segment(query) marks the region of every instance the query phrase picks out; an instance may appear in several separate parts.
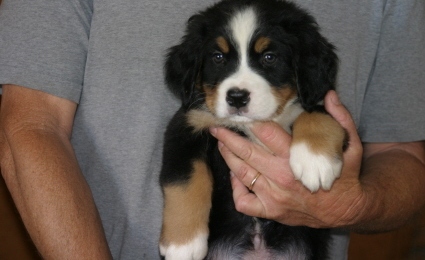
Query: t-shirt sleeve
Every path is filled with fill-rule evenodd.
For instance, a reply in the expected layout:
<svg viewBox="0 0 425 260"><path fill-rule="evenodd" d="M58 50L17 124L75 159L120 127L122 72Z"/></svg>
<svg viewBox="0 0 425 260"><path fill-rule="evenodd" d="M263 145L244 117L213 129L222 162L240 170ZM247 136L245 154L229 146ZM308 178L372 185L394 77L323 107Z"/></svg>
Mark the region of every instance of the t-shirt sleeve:
<svg viewBox="0 0 425 260"><path fill-rule="evenodd" d="M385 6L378 51L376 57L374 69L371 74L364 101L360 121L359 132L364 142L405 142L425 140L425 0L413 0L403 1L389 0Z"/></svg>
<svg viewBox="0 0 425 260"><path fill-rule="evenodd" d="M39 0L35 1L23 0L4 0L0 8L0 84L13 84L43 91L78 103L83 85L85 65L87 54L92 9L92 0Z"/></svg>

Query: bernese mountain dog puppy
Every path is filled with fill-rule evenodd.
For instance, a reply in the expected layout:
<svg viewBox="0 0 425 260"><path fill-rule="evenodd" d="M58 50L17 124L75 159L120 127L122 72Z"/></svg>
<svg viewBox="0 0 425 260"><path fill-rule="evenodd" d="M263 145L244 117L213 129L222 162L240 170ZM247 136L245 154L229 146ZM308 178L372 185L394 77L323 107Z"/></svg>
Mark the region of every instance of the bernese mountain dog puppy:
<svg viewBox="0 0 425 260"><path fill-rule="evenodd" d="M270 220L251 217L236 211L232 196L229 169L218 151L217 141L209 132L210 126L224 126L237 132L255 142L260 143L249 130L253 121L276 121L293 137L290 149L290 164L295 178L302 182L312 193L320 189L328 190L340 175L346 132L324 109L323 100L327 91L334 89L338 60L333 47L320 33L314 18L294 4L283 0L224 0L191 17L188 22L186 32L180 43L169 50L165 66L166 81L170 89L179 95L183 103L169 124L166 131L160 182L164 197L163 222L160 241L160 253L166 260L205 259L326 259L329 241L329 230L287 226Z"/></svg>

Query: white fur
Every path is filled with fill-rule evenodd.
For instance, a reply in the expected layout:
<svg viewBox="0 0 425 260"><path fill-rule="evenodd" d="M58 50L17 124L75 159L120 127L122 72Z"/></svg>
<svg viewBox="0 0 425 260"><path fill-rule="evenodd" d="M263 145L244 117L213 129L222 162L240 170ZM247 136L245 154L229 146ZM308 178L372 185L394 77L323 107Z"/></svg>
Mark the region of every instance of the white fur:
<svg viewBox="0 0 425 260"><path fill-rule="evenodd" d="M233 37L233 39L237 45L241 64L246 65L248 62L248 52L249 44L253 35L253 34L258 26L257 23L257 16L255 12L252 8L247 8L234 15L234 16L230 22L229 28Z"/></svg>
<svg viewBox="0 0 425 260"><path fill-rule="evenodd" d="M271 91L270 84L261 76L249 67L249 45L252 38L253 34L258 26L256 13L251 7L238 12L229 23L228 29L232 36L234 42L238 51L239 61L239 65L236 72L221 83L218 89L215 114L220 118L227 118L232 121L239 122L250 122L254 120L266 120L271 118L277 110L278 104L276 98ZM250 101L246 107L238 110L228 105L226 101L227 92L234 87L247 90L250 94Z"/></svg>
<svg viewBox="0 0 425 260"><path fill-rule="evenodd" d="M278 105L272 93L268 82L250 69L246 67L241 67L238 72L223 81L218 90L218 99L216 105L216 115L220 118L228 118L233 121L246 122L250 122L254 120L261 120L270 119L276 111ZM250 92L250 101L247 107L240 110L237 113L233 112L234 108L229 106L226 101L226 95L229 89L235 87L241 88Z"/></svg>
<svg viewBox="0 0 425 260"><path fill-rule="evenodd" d="M193 239L186 244L180 245L176 245L172 244L167 246L160 245L160 254L165 257L166 260L200 260L204 259L207 254L208 250L208 234L203 233L198 235Z"/></svg>
<svg viewBox="0 0 425 260"><path fill-rule="evenodd" d="M298 116L303 112L305 111L299 102L296 102L297 97L295 97L290 100L287 101L284 108L283 112L274 119L275 123L276 122L284 128L287 133L291 134L291 132L292 132L290 128L293 123Z"/></svg>
<svg viewBox="0 0 425 260"><path fill-rule="evenodd" d="M342 161L338 158L333 157L325 154L319 154L312 152L307 143L296 143L290 147L290 164L295 178L301 181L310 191L314 192L321 188L328 190L332 187L333 182L339 177L342 166Z"/></svg>

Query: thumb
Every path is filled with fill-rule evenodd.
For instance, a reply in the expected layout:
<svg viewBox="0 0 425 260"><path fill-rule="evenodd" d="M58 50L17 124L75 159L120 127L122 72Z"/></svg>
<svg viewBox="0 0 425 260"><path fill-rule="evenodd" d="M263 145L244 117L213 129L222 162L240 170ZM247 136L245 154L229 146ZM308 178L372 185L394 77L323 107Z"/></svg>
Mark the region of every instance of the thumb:
<svg viewBox="0 0 425 260"><path fill-rule="evenodd" d="M348 145L347 149L344 154L344 158L357 158L357 160L343 160L347 163L353 162L357 163L360 159L362 155L363 151L362 144L359 136L357 130L355 123L350 113L346 108L341 102L336 92L332 90L327 93L325 97L325 108L330 115L346 130L348 137ZM352 165L353 167L357 167L356 165Z"/></svg>
<svg viewBox="0 0 425 260"><path fill-rule="evenodd" d="M325 108L330 115L347 131L351 141L351 137L359 140L355 123L352 118L350 113L341 102L338 96L334 90L330 90L325 97Z"/></svg>

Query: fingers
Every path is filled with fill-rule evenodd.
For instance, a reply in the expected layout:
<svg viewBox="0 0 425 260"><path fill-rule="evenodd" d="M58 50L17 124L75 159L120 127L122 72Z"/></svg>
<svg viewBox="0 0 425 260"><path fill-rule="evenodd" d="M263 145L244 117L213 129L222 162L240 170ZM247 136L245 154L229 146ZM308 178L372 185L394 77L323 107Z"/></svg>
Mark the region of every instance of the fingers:
<svg viewBox="0 0 425 260"><path fill-rule="evenodd" d="M233 191L233 198L235 202L235 206L237 211L242 212L247 215L258 217L262 217L264 215L261 213L258 212L264 212L264 208L263 205L257 196L253 193L249 192L249 191L245 184L232 174L231 178L231 182ZM261 176L257 181L260 182ZM258 185L258 183L254 184ZM255 186L253 187L259 187Z"/></svg>
<svg viewBox="0 0 425 260"><path fill-rule="evenodd" d="M275 193L271 191L277 188L281 182L286 182L288 178L294 183L293 175L288 173L286 177L282 172L286 168L284 162L278 157L272 154L261 147L225 128L211 129L211 133L219 140L218 146L222 156L233 173L231 179L233 191L233 197L236 209L240 212L255 217L269 217L268 213L270 201L269 196ZM253 193L247 188L252 184ZM253 180L260 174L254 184Z"/></svg>
<svg viewBox="0 0 425 260"><path fill-rule="evenodd" d="M255 184L258 179L261 175L261 174L259 171L256 176L254 178L250 183L250 185L248 187L249 190L252 191Z"/></svg>
<svg viewBox="0 0 425 260"><path fill-rule="evenodd" d="M261 122L259 123L254 123L251 129L254 134L273 154L284 157L289 156L289 145L291 142L291 136L281 127L277 123L273 122Z"/></svg>
<svg viewBox="0 0 425 260"><path fill-rule="evenodd" d="M360 143L360 139L357 133L356 125L355 125L354 121L351 116L350 112L341 103L338 96L335 91L329 91L325 97L325 108L332 116L342 127L346 129L351 141L357 144Z"/></svg>
<svg viewBox="0 0 425 260"><path fill-rule="evenodd" d="M355 169L361 167L359 162L363 152L362 144L359 136L357 130L355 123L350 113L340 101L338 96L335 91L329 91L325 97L325 108L338 123L347 131L349 144L347 149L344 155L344 164L350 168Z"/></svg>
<svg viewBox="0 0 425 260"><path fill-rule="evenodd" d="M244 178L246 174L249 174L248 178L252 180L258 171L262 172L268 169L272 155L267 151L258 145L239 135L227 129L218 127L220 128L213 128L210 130L211 134L217 138L224 146L224 147L219 143L220 151L227 164L235 173L240 179ZM255 166L255 171L254 168L250 166Z"/></svg>
<svg viewBox="0 0 425 260"><path fill-rule="evenodd" d="M235 203L236 210L250 216L259 217L264 217L264 206L260 199L256 196L255 192L260 190L267 186L267 181L265 176L259 175L254 184L253 181L257 176L260 173L240 158L220 141L219 141L218 145L221 154L231 170L231 181L233 192L233 199ZM224 131L226 137L230 139L240 136L233 136L233 132L231 132L226 129L219 129L218 135L220 136L224 133L220 132L220 131ZM217 134L217 130L213 130L213 135ZM254 193L250 192L248 188L250 186ZM243 138L237 141L248 141ZM249 155L247 158L251 158Z"/></svg>
<svg viewBox="0 0 425 260"><path fill-rule="evenodd" d="M246 190L248 191L248 187L250 187L252 182L257 176L260 171L254 168L237 156L227 147L223 143L219 142L219 149L221 154L229 167L233 173L240 181L244 185ZM258 189L263 183L264 179L260 180L262 178L258 178L252 186Z"/></svg>
<svg viewBox="0 0 425 260"><path fill-rule="evenodd" d="M270 133L259 137L271 137L265 143L272 145L266 148L272 149L275 154L270 153L270 151L227 129L223 128L214 128L210 129L211 134L219 140L219 148L222 156L231 170L244 185L248 187L259 171L262 175L257 181L255 185L254 192L259 191L263 191L269 188L269 184L274 182L284 186L294 182L294 178L289 166L289 149L290 137L287 133L274 123L259 123L255 128L257 132L264 129ZM280 137L286 140L282 141L276 140ZM264 124L264 128L259 125Z"/></svg>

